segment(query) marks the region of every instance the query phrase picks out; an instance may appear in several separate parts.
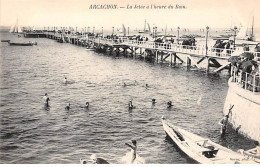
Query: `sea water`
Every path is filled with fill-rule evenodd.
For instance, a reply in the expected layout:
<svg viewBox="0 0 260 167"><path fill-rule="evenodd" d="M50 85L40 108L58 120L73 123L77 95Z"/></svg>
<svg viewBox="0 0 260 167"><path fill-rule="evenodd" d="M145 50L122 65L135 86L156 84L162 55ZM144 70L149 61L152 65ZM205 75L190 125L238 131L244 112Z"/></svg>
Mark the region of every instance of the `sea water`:
<svg viewBox="0 0 260 167"><path fill-rule="evenodd" d="M168 164L185 163L194 163L165 135L160 118L164 116L172 123L194 133L212 140L235 151L239 149L249 149L254 147L253 141L249 140L229 129L225 137L221 138L219 133L220 129L218 122L223 116L223 106L228 88L227 83L229 76L225 74L216 75L208 74L200 70L187 70L186 66L171 67L167 64L159 64L131 58L120 57L116 59L112 56L84 50L84 48L66 43L59 43L50 39L31 39L19 38L15 35L0 32L1 39L10 39L14 41L35 41L39 44L35 46L10 46L6 43L1 43L0 88L0 163L79 163L79 158L88 158L92 154L96 154L111 163L120 163L120 159L131 150L124 144L133 139L137 141L137 154L144 159L146 163ZM43 101L43 97L46 92L50 99L50 109L45 109ZM133 101L134 109L129 111L128 106L129 99ZM72 105L69 111L64 109L68 102ZM173 107L167 108L167 101L172 101ZM68 77L69 84L63 84L64 77ZM83 108L86 102L90 103L89 109ZM156 104L152 105L152 98L156 98ZM124 87L124 81L128 86ZM148 89L144 86L148 84Z"/></svg>

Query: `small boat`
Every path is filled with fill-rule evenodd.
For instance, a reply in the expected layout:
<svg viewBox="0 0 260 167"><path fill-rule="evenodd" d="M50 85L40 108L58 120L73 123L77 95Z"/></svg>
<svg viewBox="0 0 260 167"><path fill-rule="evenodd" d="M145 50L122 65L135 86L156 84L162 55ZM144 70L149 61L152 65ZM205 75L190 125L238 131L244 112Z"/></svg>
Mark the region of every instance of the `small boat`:
<svg viewBox="0 0 260 167"><path fill-rule="evenodd" d="M1 40L1 42L10 42L10 40Z"/></svg>
<svg viewBox="0 0 260 167"><path fill-rule="evenodd" d="M189 132L185 130L171 124L162 117L162 121L163 127L166 133L176 144L183 152L193 159L199 163L204 164L258 164L254 160L248 157L243 156L243 155L226 148L220 145L215 143L209 139L204 138L195 134Z"/></svg>
<svg viewBox="0 0 260 167"><path fill-rule="evenodd" d="M147 24L145 19L144 28L145 29L138 31L138 33L142 33L149 34L151 33L150 26L148 23ZM146 23L148 27L148 31L146 28Z"/></svg>
<svg viewBox="0 0 260 167"><path fill-rule="evenodd" d="M37 42L33 42L35 43L31 42L24 43L26 42L22 43L12 42L8 41L9 45L12 46L30 46L37 45Z"/></svg>

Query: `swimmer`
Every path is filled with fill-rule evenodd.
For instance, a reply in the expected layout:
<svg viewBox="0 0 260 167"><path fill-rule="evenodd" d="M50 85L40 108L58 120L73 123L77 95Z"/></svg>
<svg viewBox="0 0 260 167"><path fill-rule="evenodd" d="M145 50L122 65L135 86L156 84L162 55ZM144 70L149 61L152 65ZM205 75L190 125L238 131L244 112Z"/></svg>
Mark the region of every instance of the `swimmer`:
<svg viewBox="0 0 260 167"><path fill-rule="evenodd" d="M128 104L129 108L129 109L133 109L134 107L132 103L132 100L130 100Z"/></svg>
<svg viewBox="0 0 260 167"><path fill-rule="evenodd" d="M149 87L147 83L145 86L147 89Z"/></svg>
<svg viewBox="0 0 260 167"><path fill-rule="evenodd" d="M65 108L65 110L69 110L70 108L70 104L69 102Z"/></svg>
<svg viewBox="0 0 260 167"><path fill-rule="evenodd" d="M125 82L124 83L123 87L126 87L127 86Z"/></svg>
<svg viewBox="0 0 260 167"><path fill-rule="evenodd" d="M152 99L152 104L155 105L156 101L156 99Z"/></svg>
<svg viewBox="0 0 260 167"><path fill-rule="evenodd" d="M64 79L64 84L67 84L68 83L67 78L66 76Z"/></svg>
<svg viewBox="0 0 260 167"><path fill-rule="evenodd" d="M135 163L134 162L136 158L137 144L136 140L131 140L131 141L133 145L133 146L127 143L124 144L128 146L131 148L131 155L132 155L131 159L131 163Z"/></svg>
<svg viewBox="0 0 260 167"><path fill-rule="evenodd" d="M86 102L85 108L88 109L89 107L89 102Z"/></svg>
<svg viewBox="0 0 260 167"><path fill-rule="evenodd" d="M44 98L43 96L44 103L46 106L50 106L49 105L50 98L49 98L47 93L46 92Z"/></svg>
<svg viewBox="0 0 260 167"><path fill-rule="evenodd" d="M171 108L173 106L171 101L167 102L167 108Z"/></svg>
<svg viewBox="0 0 260 167"><path fill-rule="evenodd" d="M135 86L139 83L135 80L134 83Z"/></svg>

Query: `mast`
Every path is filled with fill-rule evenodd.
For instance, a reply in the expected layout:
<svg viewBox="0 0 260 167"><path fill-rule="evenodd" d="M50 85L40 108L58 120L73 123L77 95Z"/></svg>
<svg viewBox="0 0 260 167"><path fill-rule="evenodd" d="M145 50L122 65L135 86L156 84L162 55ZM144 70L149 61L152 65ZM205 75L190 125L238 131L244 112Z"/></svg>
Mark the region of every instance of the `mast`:
<svg viewBox="0 0 260 167"><path fill-rule="evenodd" d="M15 33L18 33L18 19L17 17L15 29Z"/></svg>
<svg viewBox="0 0 260 167"><path fill-rule="evenodd" d="M126 29L123 23L122 25L122 27L123 31L122 29L123 35L124 36L126 36Z"/></svg>
<svg viewBox="0 0 260 167"><path fill-rule="evenodd" d="M146 18L145 20L144 27L144 32L146 28Z"/></svg>
<svg viewBox="0 0 260 167"><path fill-rule="evenodd" d="M149 23L147 23L149 32L151 32Z"/></svg>
<svg viewBox="0 0 260 167"><path fill-rule="evenodd" d="M253 17L252 28L251 32L252 31L251 35L252 41L256 40L254 38L254 15Z"/></svg>
<svg viewBox="0 0 260 167"><path fill-rule="evenodd" d="M165 33L165 37L166 37L167 29L167 25L166 23Z"/></svg>

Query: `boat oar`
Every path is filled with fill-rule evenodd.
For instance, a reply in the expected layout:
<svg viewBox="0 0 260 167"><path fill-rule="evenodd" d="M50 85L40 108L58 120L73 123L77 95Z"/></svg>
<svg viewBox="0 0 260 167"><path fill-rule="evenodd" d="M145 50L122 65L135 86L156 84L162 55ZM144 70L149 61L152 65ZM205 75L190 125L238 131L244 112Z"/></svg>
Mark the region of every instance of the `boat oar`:
<svg viewBox="0 0 260 167"><path fill-rule="evenodd" d="M231 113L234 106L233 104L232 107L231 105L229 111L227 115L227 120L229 117L230 112Z"/></svg>

